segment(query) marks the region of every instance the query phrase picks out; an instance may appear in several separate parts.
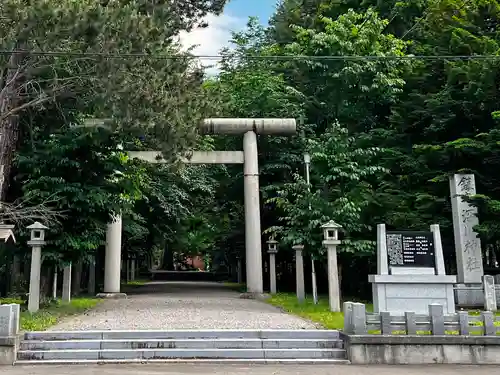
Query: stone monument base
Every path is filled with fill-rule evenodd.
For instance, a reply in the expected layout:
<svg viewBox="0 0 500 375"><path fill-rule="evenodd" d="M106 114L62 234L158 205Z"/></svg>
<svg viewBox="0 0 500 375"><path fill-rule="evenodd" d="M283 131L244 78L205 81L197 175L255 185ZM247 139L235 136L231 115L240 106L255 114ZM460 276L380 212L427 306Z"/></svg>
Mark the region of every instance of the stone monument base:
<svg viewBox="0 0 500 375"><path fill-rule="evenodd" d="M261 301L265 301L271 297L271 295L266 293L262 293L244 292L246 293L241 293L239 296L240 299L252 299Z"/></svg>
<svg viewBox="0 0 500 375"><path fill-rule="evenodd" d="M127 294L123 293L99 293L95 296L98 298L107 299L125 299L127 298Z"/></svg>
<svg viewBox="0 0 500 375"><path fill-rule="evenodd" d="M466 284L456 284L454 292L456 304L457 306L465 308L484 308L485 301L484 297L484 293L483 284L479 283L470 283ZM500 285L495 285L496 299L497 303L497 307L500 307Z"/></svg>
<svg viewBox="0 0 500 375"><path fill-rule="evenodd" d="M14 364L17 359L17 353L19 345L21 339L21 335L15 335L17 336L5 337L0 337L0 366L6 365L10 366L14 365Z"/></svg>
<svg viewBox="0 0 500 375"><path fill-rule="evenodd" d="M374 312L390 311L394 315L404 315L405 312L414 312L417 314L428 314L429 304L437 303L442 305L445 314L455 314L454 288L453 287L456 282L456 276L440 275L409 275L369 275L369 280L372 284Z"/></svg>

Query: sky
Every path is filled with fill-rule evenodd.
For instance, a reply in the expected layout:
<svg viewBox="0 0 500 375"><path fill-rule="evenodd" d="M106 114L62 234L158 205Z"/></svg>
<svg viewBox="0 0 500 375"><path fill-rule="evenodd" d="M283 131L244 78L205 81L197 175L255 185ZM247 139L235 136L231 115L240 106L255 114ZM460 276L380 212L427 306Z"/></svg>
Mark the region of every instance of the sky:
<svg viewBox="0 0 500 375"><path fill-rule="evenodd" d="M276 0L230 0L221 16L208 15L205 19L209 25L207 28L195 30L189 33L181 33L180 39L184 47L188 48L195 45L194 53L198 55L218 55L221 48L228 46L232 31L238 31L244 28L249 17L253 16L257 16L262 24L266 24L275 9ZM212 68L207 70L207 74L216 74L218 69ZM213 65L213 61L201 61L205 65Z"/></svg>

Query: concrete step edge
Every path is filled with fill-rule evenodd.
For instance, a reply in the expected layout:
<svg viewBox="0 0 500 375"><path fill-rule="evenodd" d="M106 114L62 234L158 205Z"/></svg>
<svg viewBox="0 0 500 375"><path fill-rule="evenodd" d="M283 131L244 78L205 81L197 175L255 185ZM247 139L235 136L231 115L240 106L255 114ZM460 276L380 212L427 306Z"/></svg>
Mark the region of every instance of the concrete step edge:
<svg viewBox="0 0 500 375"><path fill-rule="evenodd" d="M56 343L62 342L77 343L87 342L94 343L99 343L103 342L107 343L128 342L201 342L205 342L209 341L214 342L310 342L318 342L322 343L335 342L339 342L344 341L338 338L321 338L317 339L305 338L292 339L288 338L264 339L256 338L216 338L202 339L198 338L194 339L171 338L163 339L133 338L131 339L82 339L54 340L21 340L21 344Z"/></svg>
<svg viewBox="0 0 500 375"><path fill-rule="evenodd" d="M19 351L28 351L79 350L104 350L127 349L131 350L150 349L184 349L188 350L203 349L314 349L343 349L345 345L342 340L332 339L282 339L278 340L270 339L197 339L190 340L178 339L140 339L122 340L118 339L114 340L108 340L25 340L20 343Z"/></svg>
<svg viewBox="0 0 500 375"><path fill-rule="evenodd" d="M168 330L154 329L138 329L134 330L122 329L112 329L108 330L96 330L74 331L30 331L24 333L49 334L62 334L66 335L72 333L112 333L133 332L137 332L141 333L146 332L162 332L166 333L173 332L202 333L223 332L254 333L259 332L257 333L288 332L307 332L326 333L339 332L339 330L331 329L172 329Z"/></svg>
<svg viewBox="0 0 500 375"><path fill-rule="evenodd" d="M75 340L90 339L136 339L148 338L185 339L241 338L271 339L290 338L334 339L339 339L340 335L339 331L333 330L110 330L106 331L33 331L24 333L24 339L31 340L64 340L71 339Z"/></svg>
<svg viewBox="0 0 500 375"><path fill-rule="evenodd" d="M321 358L315 359L188 359L184 359L139 359L117 360L18 360L13 364L18 366L27 365L78 365L101 364L128 364L133 363L137 364L158 363L201 363L246 364L251 364L255 363L266 364L327 364L346 365L350 364L350 361L345 359L325 359Z"/></svg>
<svg viewBox="0 0 500 375"><path fill-rule="evenodd" d="M19 350L17 354L34 354L50 352L50 353L69 352L73 352L78 353L83 352L87 353L90 352L142 352L169 351L171 352L190 351L194 350L202 352L209 351L225 351L229 350L234 351L282 351L289 352L293 351L314 352L345 352L345 349L339 348L286 348L282 349L270 348L246 349L242 348L234 348L229 349L225 348L204 348L196 349L174 348L146 348L142 349L59 349L37 350Z"/></svg>

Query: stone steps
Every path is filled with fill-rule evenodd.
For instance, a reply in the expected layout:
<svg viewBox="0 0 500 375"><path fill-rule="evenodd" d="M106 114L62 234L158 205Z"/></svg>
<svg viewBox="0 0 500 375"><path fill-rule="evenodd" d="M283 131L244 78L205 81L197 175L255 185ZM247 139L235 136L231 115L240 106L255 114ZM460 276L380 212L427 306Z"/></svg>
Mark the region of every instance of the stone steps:
<svg viewBox="0 0 500 375"><path fill-rule="evenodd" d="M198 361L203 360L210 362L228 362L226 361L261 363L302 362L307 363L324 362L346 363L346 354L339 332L324 330L223 330L211 331L193 330L179 330L175 331L83 331L51 332L29 332L24 335L24 339L20 344L16 364L112 363L153 362L163 361L168 362Z"/></svg>
<svg viewBox="0 0 500 375"><path fill-rule="evenodd" d="M108 340L145 339L149 340L156 339L259 339L340 339L340 333L335 330L278 330L169 330L129 330L77 331L40 331L26 332L24 335L24 340Z"/></svg>
<svg viewBox="0 0 500 375"><path fill-rule="evenodd" d="M201 339L185 340L159 339L147 340L53 340L49 341L35 340L23 340L20 345L20 350L25 351L85 349L92 350L155 349L266 349L293 349L297 348L308 349L343 349L343 342L340 340L316 339L285 339L281 340L265 339Z"/></svg>
<svg viewBox="0 0 500 375"><path fill-rule="evenodd" d="M41 361L21 360L16 361L15 365L21 366L42 365L82 365L105 364L141 364L170 363L182 363L197 364L201 363L212 364L293 364L297 365L304 364L325 364L346 365L351 363L347 360L337 359L250 359L200 359L196 358L192 359L152 359L146 360L142 359L130 360L45 360Z"/></svg>
<svg viewBox="0 0 500 375"><path fill-rule="evenodd" d="M62 359L66 360L77 359L94 360L107 359L172 359L185 358L248 359L313 359L317 358L332 359L343 359L345 352L341 349L232 349L207 349L200 348L196 349L104 349L100 350L80 349L58 350L23 351L18 353L18 359L27 360L57 360Z"/></svg>

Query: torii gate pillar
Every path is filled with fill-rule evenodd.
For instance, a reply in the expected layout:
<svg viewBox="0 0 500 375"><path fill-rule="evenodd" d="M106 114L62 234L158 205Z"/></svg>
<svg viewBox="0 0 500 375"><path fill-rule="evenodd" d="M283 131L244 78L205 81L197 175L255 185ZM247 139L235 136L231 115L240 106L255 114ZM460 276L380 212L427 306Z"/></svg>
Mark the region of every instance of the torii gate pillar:
<svg viewBox="0 0 500 375"><path fill-rule="evenodd" d="M263 293L262 257L261 246L260 198L257 139L255 132L249 131L244 134L243 146L244 158L244 200L245 222L245 243L246 259L247 291L251 293Z"/></svg>
<svg viewBox="0 0 500 375"><path fill-rule="evenodd" d="M206 119L200 129L206 134L244 134L243 145L244 171L244 195L245 217L245 239L246 261L246 283L248 292L258 294L263 293L262 256L260 209L260 198L259 179L257 134L290 135L296 133L296 121L292 119Z"/></svg>
<svg viewBox="0 0 500 375"><path fill-rule="evenodd" d="M205 119L200 130L205 134L215 134L236 135L243 134L243 152L234 151L194 152L191 158L185 159L185 163L200 164L244 164L244 186L246 261L247 288L248 292L256 294L263 293L262 258L260 211L260 200L257 134L278 135L292 135L296 133L296 119L238 119L222 118L220 119ZM120 277L119 273L120 267L117 261L122 257L117 255L117 249L121 246L110 242L116 242L116 236L109 236L109 241L106 245L105 287L104 294L109 293L113 295L120 294L115 280ZM154 163L162 163L160 152L154 151L129 152L130 157L136 157ZM113 290L106 290L106 285L113 286ZM108 262L108 257L114 259Z"/></svg>

